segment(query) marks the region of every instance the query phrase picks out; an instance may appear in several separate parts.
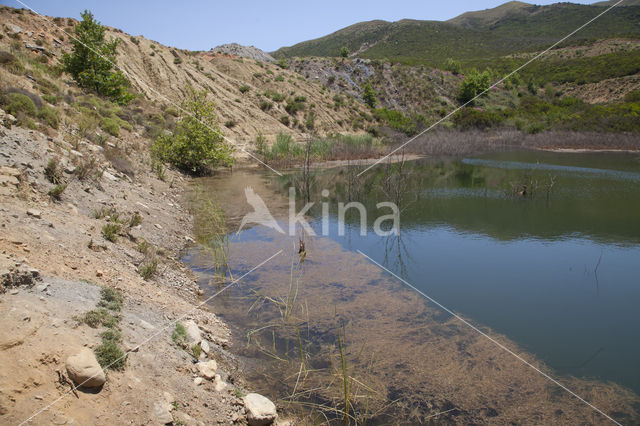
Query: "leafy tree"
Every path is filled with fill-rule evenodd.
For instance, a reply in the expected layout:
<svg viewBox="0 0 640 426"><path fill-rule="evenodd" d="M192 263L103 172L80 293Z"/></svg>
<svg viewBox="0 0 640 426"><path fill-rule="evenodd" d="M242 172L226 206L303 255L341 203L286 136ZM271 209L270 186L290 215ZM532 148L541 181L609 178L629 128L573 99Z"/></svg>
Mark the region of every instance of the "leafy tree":
<svg viewBox="0 0 640 426"><path fill-rule="evenodd" d="M481 93L487 90L491 85L491 73L488 69L481 73L473 68L466 76L460 85L458 95L458 101L463 104L469 102Z"/></svg>
<svg viewBox="0 0 640 426"><path fill-rule="evenodd" d="M348 57L350 53L349 49L345 46L341 48L340 52L340 56L343 58L348 58Z"/></svg>
<svg viewBox="0 0 640 426"><path fill-rule="evenodd" d="M374 108L377 104L377 94L374 90L370 82L367 82L364 87L363 98L364 101L369 107Z"/></svg>
<svg viewBox="0 0 640 426"><path fill-rule="evenodd" d="M228 167L233 161L231 156L232 148L226 143L217 123L217 118L214 112L215 104L207 99L207 90L197 91L189 85L187 98L181 104L182 109L189 113L178 124L173 134L162 134L156 138L152 147L152 153L162 161L166 161L184 171L198 175L205 174L212 167L223 165Z"/></svg>
<svg viewBox="0 0 640 426"><path fill-rule="evenodd" d="M83 20L75 26L75 37L72 41L73 49L71 54L65 53L62 59L63 69L72 76L79 86L93 90L99 94L103 95L120 104L128 104L135 96L127 90L130 84L124 75L118 70L113 70L117 54L116 50L120 39L105 41L105 29L99 22L95 20L91 12L85 10L81 15Z"/></svg>

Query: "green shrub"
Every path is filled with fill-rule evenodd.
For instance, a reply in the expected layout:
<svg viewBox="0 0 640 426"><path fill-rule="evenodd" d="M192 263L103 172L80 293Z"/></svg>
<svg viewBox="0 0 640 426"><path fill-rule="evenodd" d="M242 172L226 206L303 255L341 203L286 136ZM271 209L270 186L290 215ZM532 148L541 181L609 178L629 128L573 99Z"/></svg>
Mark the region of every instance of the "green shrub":
<svg viewBox="0 0 640 426"><path fill-rule="evenodd" d="M52 183L57 185L63 182L63 171L58 158L55 157L50 159L44 169L44 174L47 179Z"/></svg>
<svg viewBox="0 0 640 426"><path fill-rule="evenodd" d="M172 334L172 339L175 344L179 346L185 346L188 340L188 339L185 327L180 323L178 321L175 326L175 328Z"/></svg>
<svg viewBox="0 0 640 426"><path fill-rule="evenodd" d="M129 221L129 227L135 227L141 224L143 220L142 216L137 212L135 212L131 217Z"/></svg>
<svg viewBox="0 0 640 426"><path fill-rule="evenodd" d="M630 103L634 102L636 103L640 103L640 89L636 89L626 94L624 98L625 102L629 102Z"/></svg>
<svg viewBox="0 0 640 426"><path fill-rule="evenodd" d="M94 351L98 362L100 366L106 369L121 370L126 366L126 358L125 354L113 340L103 339L102 344L96 347Z"/></svg>
<svg viewBox="0 0 640 426"><path fill-rule="evenodd" d="M271 102L267 101L261 101L259 106L262 111L267 111L271 109L273 105Z"/></svg>
<svg viewBox="0 0 640 426"><path fill-rule="evenodd" d="M7 113L15 116L19 113L23 113L29 116L35 116L37 112L36 106L32 99L26 95L21 93L10 93L8 97L9 103L5 109Z"/></svg>
<svg viewBox="0 0 640 426"><path fill-rule="evenodd" d="M54 95L43 95L42 97L45 101L49 103L49 104L56 105L58 101L58 97Z"/></svg>
<svg viewBox="0 0 640 426"><path fill-rule="evenodd" d="M444 69L448 71L449 71L455 75L461 74L462 72L462 66L460 61L449 58L445 62Z"/></svg>
<svg viewBox="0 0 640 426"><path fill-rule="evenodd" d="M102 228L102 233L105 239L106 239L111 242L115 243L117 241L118 235L121 230L121 225L118 223L106 223Z"/></svg>
<svg viewBox="0 0 640 426"><path fill-rule="evenodd" d="M243 94L247 93L250 89L250 87L246 85L241 85L238 90Z"/></svg>
<svg viewBox="0 0 640 426"><path fill-rule="evenodd" d="M302 111L306 109L304 103L300 102L296 102L295 100L289 99L288 99L286 104L285 107L285 111L291 115L295 115L298 111Z"/></svg>
<svg viewBox="0 0 640 426"><path fill-rule="evenodd" d="M98 306L114 311L120 311L122 307L123 300L123 296L120 290L110 287L103 287L101 290L101 300L99 301Z"/></svg>
<svg viewBox="0 0 640 426"><path fill-rule="evenodd" d="M54 108L46 105L41 107L37 114L38 118L39 118L48 124L51 128L57 129L59 124L59 120L58 111Z"/></svg>
<svg viewBox="0 0 640 426"><path fill-rule="evenodd" d="M79 320L87 325L92 328L97 328L101 326L112 329L116 328L119 318L115 316L106 309L104 308L100 308L98 309L92 310L85 313Z"/></svg>
<svg viewBox="0 0 640 426"><path fill-rule="evenodd" d="M499 112L494 110L478 110L471 108L464 108L453 115L453 121L455 126L464 130L475 129L485 130L490 128L499 126L505 119L505 116Z"/></svg>
<svg viewBox="0 0 640 426"><path fill-rule="evenodd" d="M116 120L111 118L104 118L100 120L100 128L109 134L115 137L118 137L119 135L120 126Z"/></svg>
<svg viewBox="0 0 640 426"><path fill-rule="evenodd" d="M178 65L182 63L182 59L179 57L175 57L173 61L174 64Z"/></svg>
<svg viewBox="0 0 640 426"><path fill-rule="evenodd" d="M457 99L461 104L472 103L471 101L480 94L487 90L491 85L491 73L487 70L480 72L474 69L473 68L466 76L459 86Z"/></svg>
<svg viewBox="0 0 640 426"><path fill-rule="evenodd" d="M189 86L188 97L182 104L182 109L191 113L179 122L174 133L170 135L162 134L156 138L152 147L152 152L154 156L162 161L166 161L184 171L195 174L204 174L209 168L222 165L226 166L232 163L232 149L226 142L216 123L217 119L214 112L215 104L207 99L207 90L197 91Z"/></svg>
<svg viewBox="0 0 640 426"><path fill-rule="evenodd" d="M282 115L280 118L280 122L286 126L289 126L290 124L290 119L288 115Z"/></svg>
<svg viewBox="0 0 640 426"><path fill-rule="evenodd" d="M277 82L283 82L285 80L284 75L280 74L278 75L273 79Z"/></svg>
<svg viewBox="0 0 640 426"><path fill-rule="evenodd" d="M139 267L139 273L145 281L151 278L157 271L157 261L158 260L154 259Z"/></svg>
<svg viewBox="0 0 640 426"><path fill-rule="evenodd" d="M375 107L378 101L377 100L377 94L374 90L370 82L367 82L364 87L363 94L363 99L366 105L367 105L371 108Z"/></svg>
<svg viewBox="0 0 640 426"><path fill-rule="evenodd" d="M67 186L67 183L62 183L64 184L59 184L57 185L48 192L48 195L52 197L55 200L59 201L61 198L62 193L64 192Z"/></svg>

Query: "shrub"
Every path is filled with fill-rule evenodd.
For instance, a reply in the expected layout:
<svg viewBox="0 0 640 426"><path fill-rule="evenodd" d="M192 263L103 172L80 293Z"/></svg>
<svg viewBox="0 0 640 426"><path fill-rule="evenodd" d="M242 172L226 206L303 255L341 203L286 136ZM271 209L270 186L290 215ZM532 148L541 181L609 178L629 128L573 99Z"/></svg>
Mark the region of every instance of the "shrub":
<svg viewBox="0 0 640 426"><path fill-rule="evenodd" d="M456 75L461 74L462 70L462 66L460 61L449 58L445 62L444 69L451 72Z"/></svg>
<svg viewBox="0 0 640 426"><path fill-rule="evenodd" d="M45 122L52 128L57 129L59 124L59 120L58 111L54 108L46 105L42 107L38 112L37 116Z"/></svg>
<svg viewBox="0 0 640 426"><path fill-rule="evenodd" d="M363 94L363 99L365 103L366 104L371 108L375 107L377 103L377 94L374 90L370 82L367 82L364 87Z"/></svg>
<svg viewBox="0 0 640 426"><path fill-rule="evenodd" d="M283 75L281 74L280 74L273 79L277 82L284 82L285 79Z"/></svg>
<svg viewBox="0 0 640 426"><path fill-rule="evenodd" d="M267 111L271 109L273 105L271 102L267 101L263 101L261 102L260 103L260 109L263 111Z"/></svg>
<svg viewBox="0 0 640 426"><path fill-rule="evenodd" d="M125 354L113 340L109 340L103 339L102 344L96 347L94 351L98 362L100 366L106 369L119 370L123 369L126 364L126 359Z"/></svg>
<svg viewBox="0 0 640 426"><path fill-rule="evenodd" d="M286 126L289 126L290 124L290 120L288 115L282 115L280 118L280 122Z"/></svg>
<svg viewBox="0 0 640 426"><path fill-rule="evenodd" d="M343 46L340 50L340 56L343 58L348 58L349 54L350 54L350 50L345 46Z"/></svg>
<svg viewBox="0 0 640 426"><path fill-rule="evenodd" d="M123 300L123 296L120 290L114 288L108 287L103 287L101 290L101 299L97 305L113 311L120 311L122 307Z"/></svg>
<svg viewBox="0 0 640 426"><path fill-rule="evenodd" d="M135 227L141 224L143 220L142 216L137 212L135 212L131 217L129 221L129 227Z"/></svg>
<svg viewBox="0 0 640 426"><path fill-rule="evenodd" d="M139 274L143 277L144 281L149 279L156 273L157 269L157 261L158 260L154 259L139 267Z"/></svg>
<svg viewBox="0 0 640 426"><path fill-rule="evenodd" d="M115 243L117 241L118 235L121 229L121 225L118 223L106 223L102 228L102 233L105 239L106 239L111 242Z"/></svg>
<svg viewBox="0 0 640 426"><path fill-rule="evenodd" d="M245 85L243 85L239 87L239 91L243 94L247 93L250 89L249 86Z"/></svg>
<svg viewBox="0 0 640 426"><path fill-rule="evenodd" d="M23 64L19 61L17 57L10 53L5 51L0 51L0 64L4 66L10 73L18 75L22 75L25 71Z"/></svg>
<svg viewBox="0 0 640 426"><path fill-rule="evenodd" d="M471 101L481 93L487 90L491 85L491 73L487 70L481 73L476 70L471 70L460 84L457 99L461 104L472 103Z"/></svg>
<svg viewBox="0 0 640 426"><path fill-rule="evenodd" d="M292 115L295 115L298 111L302 111L306 108L305 107L304 103L295 101L295 100L288 99L286 104L285 107L286 112Z"/></svg>
<svg viewBox="0 0 640 426"><path fill-rule="evenodd" d="M100 128L109 134L115 137L118 137L119 133L120 127L118 123L115 119L109 118L104 118L100 120Z"/></svg>
<svg viewBox="0 0 640 426"><path fill-rule="evenodd" d="M64 183L63 184L59 184L57 185L48 192L48 195L52 197L55 200L59 201L61 198L62 193L64 192L68 184Z"/></svg>
<svg viewBox="0 0 640 426"><path fill-rule="evenodd" d="M458 127L464 130L477 129L485 130L500 125L505 119L504 115L497 111L493 110L478 110L470 108L464 108L457 112L453 117L453 123Z"/></svg>
<svg viewBox="0 0 640 426"><path fill-rule="evenodd" d="M175 57L173 61L174 64L178 65L182 63L182 59L179 57Z"/></svg>
<svg viewBox="0 0 640 426"><path fill-rule="evenodd" d="M215 104L207 99L207 90L197 91L189 86L188 97L182 104L182 109L191 113L178 123L175 132L171 135L162 134L153 142L152 153L162 161L167 161L182 170L195 174L203 174L211 167L222 165L230 165L232 161L232 149L225 141L216 123L217 119L214 112Z"/></svg>
<svg viewBox="0 0 640 426"><path fill-rule="evenodd" d="M19 93L10 93L8 97L9 103L5 109L7 113L15 116L19 113L23 113L29 116L35 116L37 112L36 106L32 99L26 95Z"/></svg>
<svg viewBox="0 0 640 426"><path fill-rule="evenodd" d="M81 181L88 179L95 181L102 177L103 170L99 168L99 164L96 159L92 157L91 159L83 158L78 162L75 168L74 173Z"/></svg>
<svg viewBox="0 0 640 426"><path fill-rule="evenodd" d="M179 346L185 346L188 340L188 339L185 327L180 323L176 323L175 328L172 334L172 339L175 344Z"/></svg>
<svg viewBox="0 0 640 426"><path fill-rule="evenodd" d="M624 98L625 102L633 103L632 102L640 103L640 89L636 89L626 94Z"/></svg>
<svg viewBox="0 0 640 426"><path fill-rule="evenodd" d="M71 40L74 48L71 54L65 53L62 59L64 70L69 73L80 86L95 91L100 94L108 97L119 104L128 104L135 96L128 91L130 83L120 71L112 69L116 59L119 40L117 38L107 42L105 38L105 28L97 21L89 11L85 10L81 15L83 20L74 27L75 38Z"/></svg>
<svg viewBox="0 0 640 426"><path fill-rule="evenodd" d="M43 95L42 97L45 101L49 103L49 104L56 105L58 101L58 97L54 95Z"/></svg>
<svg viewBox="0 0 640 426"><path fill-rule="evenodd" d="M52 183L57 185L63 182L63 171L60 165L58 158L51 158L48 162L44 169L44 174L47 179Z"/></svg>

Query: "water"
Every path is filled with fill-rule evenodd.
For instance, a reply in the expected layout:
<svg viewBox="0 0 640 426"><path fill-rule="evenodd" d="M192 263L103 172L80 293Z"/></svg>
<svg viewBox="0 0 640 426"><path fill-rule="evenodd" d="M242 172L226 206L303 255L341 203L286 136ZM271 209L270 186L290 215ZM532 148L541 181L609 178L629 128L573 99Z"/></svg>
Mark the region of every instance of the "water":
<svg viewBox="0 0 640 426"><path fill-rule="evenodd" d="M364 299L366 293L393 305L392 298L410 298L411 291L386 274L375 275L357 251L365 253L446 307L498 335L503 335L556 375L589 384L611 382L640 394L640 366L637 362L640 345L640 179L640 160L636 154L568 154L537 152L509 152L472 158L423 160L404 165L405 180L395 188L402 209L400 237L382 238L371 232L374 219L387 211L376 211L375 203L389 199L389 190L384 191L385 165L369 171L358 185L353 183L353 171L343 168L315 172L311 226L319 233L322 222L320 201L329 202L329 236L311 240L306 269L308 298L332 294L325 302L348 313L364 304L367 317L376 309L376 300ZM413 346L424 343L423 350L428 351L436 344L423 342L415 330L427 326L433 336L436 322L455 321L427 302L423 313L411 298L411 309L389 312L390 321L408 330L399 340L396 359ZM293 243L257 226L232 239L232 251L267 254L270 248L289 247ZM338 236L337 202L352 198L368 206L367 236L361 236L358 214L347 215L345 236ZM275 178L263 173L258 179L271 194L265 201L280 215L284 210L288 186L295 177ZM241 328L275 317L232 312L246 292L235 290L234 297L215 307ZM476 406L465 407L452 396L445 400L434 399L435 408L460 407L460 417L441 418L455 423L474 420ZM285 287L272 287L260 282L260 290L286 294L289 259L258 276L267 280L280 274ZM459 349L472 346L474 332L461 326L455 333L469 333L463 343L457 342L458 350L469 354L481 365L492 363L484 358L484 349ZM311 347L318 349L328 341L316 337L336 328L319 313L316 318L315 333L308 333ZM388 332L385 321L370 319L365 325L353 320L353 333L360 335L379 326L379 336ZM243 174L230 178L218 178L207 183L215 187L243 189ZM358 288L359 306L350 305L350 294L334 295L356 279L366 284ZM391 374L401 376L401 369L413 371L421 365L408 357L402 368L390 366ZM450 365L463 365L458 354L446 356ZM251 265L251 259L243 259L236 268L238 273ZM497 402L495 408L502 416L507 402ZM424 391L424 378L410 392ZM330 197L320 199L320 189L329 189ZM496 396L507 391L496 384ZM492 417L492 413L477 414L482 418ZM480 390L477 381L468 385ZM526 186L527 196L518 195ZM324 278L333 274L336 282ZM334 256L338 245L342 252ZM499 351L495 346L485 351ZM404 409L417 409L409 404Z"/></svg>

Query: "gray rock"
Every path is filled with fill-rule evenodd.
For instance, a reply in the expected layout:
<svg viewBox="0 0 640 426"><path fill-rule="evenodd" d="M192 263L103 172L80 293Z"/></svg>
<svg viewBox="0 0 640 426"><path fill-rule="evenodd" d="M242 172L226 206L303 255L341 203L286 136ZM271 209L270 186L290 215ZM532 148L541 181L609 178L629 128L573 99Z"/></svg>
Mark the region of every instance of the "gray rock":
<svg viewBox="0 0 640 426"><path fill-rule="evenodd" d="M37 218L41 218L41 214L42 215L41 211L34 209L28 209L27 211L27 215Z"/></svg>
<svg viewBox="0 0 640 426"><path fill-rule="evenodd" d="M153 410L153 417L155 421L154 423L159 424L165 425L166 424L173 423L174 420L165 402L155 402Z"/></svg>
<svg viewBox="0 0 640 426"><path fill-rule="evenodd" d="M22 32L22 28L16 25L9 23L5 25L7 26L7 28L14 34L19 34Z"/></svg>
<svg viewBox="0 0 640 426"><path fill-rule="evenodd" d="M203 352L208 355L210 352L210 347L209 343L205 340L203 340L200 342L200 346Z"/></svg>
<svg viewBox="0 0 640 426"><path fill-rule="evenodd" d="M87 348L82 348L78 353L67 358L66 363L66 367L69 377L76 385L91 388L101 387L106 381L106 377L93 352Z"/></svg>
<svg viewBox="0 0 640 426"><path fill-rule="evenodd" d="M273 424L277 418L277 412L275 404L267 398L257 393L251 393L243 398L248 424L251 426L260 426Z"/></svg>
<svg viewBox="0 0 640 426"><path fill-rule="evenodd" d="M229 54L241 57L244 57L256 60L272 63L276 61L272 56L265 52L260 49L253 46L245 46L235 43L231 43L218 46L210 50L215 53L220 53Z"/></svg>
<svg viewBox="0 0 640 426"><path fill-rule="evenodd" d="M181 322L184 327L187 335L189 345L195 345L199 343L202 339L201 331L196 323L192 320L188 320Z"/></svg>
<svg viewBox="0 0 640 426"><path fill-rule="evenodd" d="M25 48L32 51L36 52L45 53L46 51L46 49L44 47L31 44L27 43L25 43Z"/></svg>

